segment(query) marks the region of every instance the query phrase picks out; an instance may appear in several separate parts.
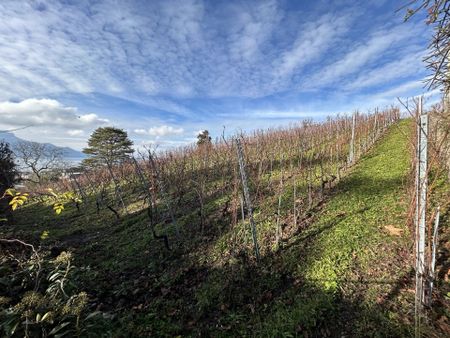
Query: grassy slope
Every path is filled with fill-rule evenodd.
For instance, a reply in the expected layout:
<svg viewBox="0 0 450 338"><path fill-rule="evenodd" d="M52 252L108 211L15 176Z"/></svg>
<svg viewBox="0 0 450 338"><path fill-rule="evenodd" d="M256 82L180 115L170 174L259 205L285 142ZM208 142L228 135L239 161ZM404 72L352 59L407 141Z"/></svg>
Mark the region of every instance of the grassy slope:
<svg viewBox="0 0 450 338"><path fill-rule="evenodd" d="M330 326L353 334L404 335L408 329L402 313L397 313L403 309L398 307L393 311L388 310L400 288L404 288L405 280L410 273L406 264L411 240L408 229L404 228L408 203L404 200L409 168L409 151L407 146L410 124L407 120L391 128L387 136L355 167L352 173L339 184L311 227L298 236L281 255L280 260L283 270L289 271L301 286L297 289L293 288L283 295L286 300L290 298L293 304L287 307L283 301L276 305L264 321L264 327L272 336L303 329L302 321L306 327L318 325L325 327ZM391 226L403 230L401 236L391 236L384 226Z"/></svg>
<svg viewBox="0 0 450 338"><path fill-rule="evenodd" d="M239 261L220 265L213 269L206 267L207 271L193 293L194 299L186 299L176 304L182 308L188 308L194 302L192 311L198 311L188 323L192 326L186 331L186 324L169 317L164 319L189 335L197 330L208 335L225 335L290 336L308 332L323 335L333 335L337 330L355 334L365 335L367 330L392 335L403 335L407 329L386 306L388 302L393 302L391 291L403 282L403 274L408 273L404 265L408 235L404 230L404 237L390 237L384 230L384 225L403 226L406 212L406 204L401 201L409 169L407 138L409 123L404 121L392 129L386 138L365 158L355 168L352 174L340 183L327 203L318 211L313 225L293 238L276 255L264 257L259 267L244 267ZM144 320L144 325L155 325Z"/></svg>
<svg viewBox="0 0 450 338"><path fill-rule="evenodd" d="M158 241L152 239L145 212L137 212L119 222L108 216L91 213L79 214L69 211L55 221L51 211L43 211L37 207L25 208L19 220L23 225L14 229L16 237L37 239L43 229L51 231L49 241L73 251L78 259L77 266L90 266L80 276L85 289L92 294L100 309L120 311L114 327L118 335L132 332L136 335L185 336L202 334L209 336L300 336L305 335L333 336L344 333L354 336L404 336L411 333L412 293L410 264L411 235L405 227L408 199L406 189L409 170L409 152L407 143L411 125L409 121L402 121L392 127L387 134L354 168L351 174L341 181L327 197L325 203L316 209L310 226L294 235L275 253L267 252L258 266L246 263L246 255L232 254L224 238L236 238L217 212L208 218L209 227L218 227L225 235L210 237L207 242L190 243L191 247L182 254L183 248L167 252ZM261 238L269 232L273 235L275 225L268 221L260 229ZM384 226L402 229L400 236L390 234ZM190 230L187 216L183 236L187 242ZM270 219L261 207L257 220ZM43 221L36 226L32 220L43 216ZM5 235L13 235L4 230L0 230Z"/></svg>

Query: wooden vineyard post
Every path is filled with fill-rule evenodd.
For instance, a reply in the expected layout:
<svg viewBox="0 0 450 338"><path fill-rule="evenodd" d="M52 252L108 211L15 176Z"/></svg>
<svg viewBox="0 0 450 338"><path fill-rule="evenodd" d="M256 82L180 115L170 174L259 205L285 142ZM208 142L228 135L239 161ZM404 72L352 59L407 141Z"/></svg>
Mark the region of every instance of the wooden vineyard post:
<svg viewBox="0 0 450 338"><path fill-rule="evenodd" d="M254 249L257 262L259 262L260 258L259 249L257 239L257 235L255 223L253 217L253 213L252 208L249 191L247 178L245 170L245 164L242 146L240 141L237 137L235 140L237 147L237 151L240 173L244 195L244 200L246 205L252 233L252 237L254 245Z"/></svg>
<svg viewBox="0 0 450 338"><path fill-rule="evenodd" d="M74 175L73 171L69 171L69 178L72 179L76 186L79 192L82 197L83 202L86 203L88 198L87 199L87 195L85 192L83 188L77 179L75 173Z"/></svg>
<svg viewBox="0 0 450 338"><path fill-rule="evenodd" d="M297 228L297 210L296 203L297 199L296 186L296 182L294 178L294 185L293 202L293 209L294 223L294 227Z"/></svg>
<svg viewBox="0 0 450 338"><path fill-rule="evenodd" d="M378 111L377 109L374 115L374 129L373 136L372 140L371 145L373 145L377 139L378 135Z"/></svg>
<svg viewBox="0 0 450 338"><path fill-rule="evenodd" d="M172 206L166 193L165 187L159 172L158 167L157 167L150 149L149 149L148 153L149 157L149 159L152 169L156 175L156 177L161 195L162 198L169 212L170 217L172 222L175 227L175 230L177 238L179 238L180 234L178 226Z"/></svg>
<svg viewBox="0 0 450 338"><path fill-rule="evenodd" d="M313 199L312 182L312 177L311 164L308 168L307 178L308 190L308 209L309 211L312 207L313 203Z"/></svg>
<svg viewBox="0 0 450 338"><path fill-rule="evenodd" d="M99 213L102 205L103 200L101 192L97 192L95 185L91 179L89 174L87 170L84 173L84 175L93 194L95 194L96 201L96 205L97 213Z"/></svg>
<svg viewBox="0 0 450 338"><path fill-rule="evenodd" d="M422 111L422 97L419 97L418 109L417 152L416 188L416 211L415 215L416 237L416 284L415 307L415 329L416 337L420 337L421 321L423 316L423 306L425 302L425 283L426 279L425 262L425 247L426 225L427 189L428 182L427 177L427 173L428 167L427 163L428 133L428 115Z"/></svg>
<svg viewBox="0 0 450 338"><path fill-rule="evenodd" d="M123 200L122 190L121 190L119 182L117 182L112 170L111 164L107 160L107 166L110 176L112 179L114 184L116 201L120 202L121 205L124 210L125 210L126 214L128 214L128 210Z"/></svg>
<svg viewBox="0 0 450 338"><path fill-rule="evenodd" d="M150 186L150 185L144 175L137 161L133 155L132 159L135 169L135 171L140 181L142 187L145 193L147 198L149 198L149 203L151 203Z"/></svg>
<svg viewBox="0 0 450 338"><path fill-rule="evenodd" d="M440 210L438 206L436 214L434 226L432 244L432 249L430 265L429 270L429 274L430 282L429 287L428 302L428 306L431 306L432 302L432 293L434 285L435 271L436 252L438 243L438 232L440 217Z"/></svg>
<svg viewBox="0 0 450 338"><path fill-rule="evenodd" d="M246 228L245 217L244 200L243 196L240 194L239 193L240 206L242 222L242 225L244 229ZM244 241L247 246L248 241L247 236Z"/></svg>
<svg viewBox="0 0 450 338"><path fill-rule="evenodd" d="M354 160L354 152L355 136L356 118L356 113L354 113L352 119L352 127L351 138L349 154L349 158L348 162L350 167L353 164Z"/></svg>
<svg viewBox="0 0 450 338"><path fill-rule="evenodd" d="M142 189L148 199L149 206L148 211L148 215L150 219L150 228L153 234L154 238L159 239L163 239L166 249L170 251L170 247L168 238L167 233L161 235L157 235L154 227L155 223L155 217L154 215L155 211L155 207L153 203L151 191L150 187L150 183L148 181L145 177L137 161L133 155L132 160L134 165L135 171L141 183Z"/></svg>
<svg viewBox="0 0 450 338"><path fill-rule="evenodd" d="M279 248L280 246L282 235L282 231L280 223L280 219L281 215L280 216L281 210L282 196L280 193L278 200L278 205L276 221L276 247Z"/></svg>

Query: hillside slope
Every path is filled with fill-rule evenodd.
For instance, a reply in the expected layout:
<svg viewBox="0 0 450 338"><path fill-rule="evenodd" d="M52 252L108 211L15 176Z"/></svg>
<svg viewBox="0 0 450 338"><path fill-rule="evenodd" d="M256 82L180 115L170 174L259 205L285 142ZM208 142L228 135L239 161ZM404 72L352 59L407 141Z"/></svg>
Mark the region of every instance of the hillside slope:
<svg viewBox="0 0 450 338"><path fill-rule="evenodd" d="M169 251L164 250L162 243L152 238L145 210L137 211L117 222L110 214L96 214L94 210L81 214L69 209L56 220L52 212L37 205L28 206L18 216L16 227L0 229L1 236L13 236L36 241L44 230L49 231L48 245L74 252L76 265L83 268L79 273L78 282L91 296L92 306L104 311L113 311L118 315L111 325L115 335L194 336L266 336L270 337L315 336L409 336L413 331L413 273L411 268L413 240L406 223L410 197L407 192L410 169L410 153L408 144L412 129L411 121L402 120L391 127L383 138L354 166L349 174L327 193L323 201L310 212L307 218L301 220L298 229L289 235L278 250L266 251L258 265L248 259L247 254L233 251L229 244L246 228L225 231L223 235L210 237L208 242L189 242L189 217L181 220L188 229L182 233L184 244ZM256 215L261 239L274 232L273 216L261 206ZM226 228L218 213L207 216L211 227ZM217 200L219 207L223 201Z"/></svg>
<svg viewBox="0 0 450 338"><path fill-rule="evenodd" d="M284 299L292 299L294 303L290 307L275 306L265 326L274 335L305 329L303 325L315 327L313 331L317 332L317 324L324 327L318 332L333 334L337 333L332 328L354 335L404 336L411 332L411 319L407 312L411 312L413 306L411 294L402 292L412 282L411 259L412 237L405 226L409 199L406 188L410 169L408 142L411 126L410 121L402 121L392 127L386 136L355 167L352 173L340 182L316 218L314 224L292 241L291 246L281 254L279 261L284 271L289 271L299 285L283 295ZM407 302L403 303L403 297L407 298Z"/></svg>

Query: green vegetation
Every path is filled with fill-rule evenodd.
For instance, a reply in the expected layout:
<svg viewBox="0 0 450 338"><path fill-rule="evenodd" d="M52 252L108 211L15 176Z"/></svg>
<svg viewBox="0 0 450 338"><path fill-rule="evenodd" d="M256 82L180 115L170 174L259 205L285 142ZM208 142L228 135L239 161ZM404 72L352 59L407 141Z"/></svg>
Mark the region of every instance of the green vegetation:
<svg viewBox="0 0 450 338"><path fill-rule="evenodd" d="M90 137L88 143L88 147L83 150L84 153L91 156L83 161L84 165L92 167L99 166L107 164L112 165L128 158L134 151L132 148L133 142L129 140L127 132L121 129L110 127L100 127L95 130Z"/></svg>
<svg viewBox="0 0 450 338"><path fill-rule="evenodd" d="M77 269L72 263L72 256L70 252L54 250L46 251L41 246L37 249L32 245L17 239L10 239L0 238L2 249L0 256L0 282L2 289L0 296L0 333L7 336L42 337L52 336L56 337L71 336L77 336L96 337L107 336L109 319L108 315L97 311L89 313L87 292L76 292L76 287L72 278ZM9 187L0 199L8 201L13 212L29 201L29 193L21 193ZM53 207L56 215L61 214L65 203L74 199L69 192L60 196L49 190L49 196L54 200ZM44 241L48 238L49 232L44 230L40 236L40 240Z"/></svg>
<svg viewBox="0 0 450 338"><path fill-rule="evenodd" d="M0 141L0 196L3 196L6 190L17 182L17 168L14 162L13 153L8 144ZM8 201L0 199L0 224L9 216L9 212Z"/></svg>
<svg viewBox="0 0 450 338"><path fill-rule="evenodd" d="M177 219L183 241L173 243L170 250L166 250L162 241L155 239L149 226L146 207L139 192L124 189L124 200L129 214L118 219L105 211L97 212L94 206L86 204L79 211L68 206L75 201L67 200L65 210L59 215L37 203L21 208L15 226L0 228L1 237L15 237L61 251L73 251L76 265L80 267L75 279L82 289L88 292L90 308L117 315L107 326L114 336L251 336L274 337L348 336L405 337L413 332L414 287L412 267L411 232L407 225L409 201L410 165L409 139L412 129L411 120L402 120L391 127L387 133L351 170L337 185L325 191L323 200L311 209L298 214L298 227L294 229L290 202L293 198L295 180L285 180L281 206L284 235L279 247L275 247L277 195L267 195L256 208L255 214L262 257L257 266L253 258L250 232L247 222L238 222L230 228L231 216L224 213L224 206L230 201L219 193L203 205L204 226L198 225L200 216L197 208L187 209ZM154 227L157 233L167 232L171 237L175 236L173 227L160 222ZM289 177L290 169L285 169L283 173L274 171L272 179L283 176ZM308 187L298 183L295 193L304 195Z"/></svg>
<svg viewBox="0 0 450 338"><path fill-rule="evenodd" d="M10 148L8 143L0 142L0 195L3 195L7 188L11 187L15 183L17 179L17 170L16 165L14 162L13 153Z"/></svg>

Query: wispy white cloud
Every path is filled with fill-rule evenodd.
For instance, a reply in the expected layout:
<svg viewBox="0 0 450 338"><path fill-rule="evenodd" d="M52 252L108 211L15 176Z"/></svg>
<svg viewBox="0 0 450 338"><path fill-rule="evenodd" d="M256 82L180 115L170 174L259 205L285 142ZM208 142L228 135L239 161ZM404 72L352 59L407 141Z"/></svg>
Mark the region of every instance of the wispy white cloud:
<svg viewBox="0 0 450 338"><path fill-rule="evenodd" d="M316 74L311 77L306 86L308 88L320 88L332 84L346 80L349 75L358 74L359 76L358 80L362 86L367 86L380 83L380 77L381 72L391 72L385 74L391 79L405 75L406 70L405 67L410 66L409 75L413 74L416 69L411 67L411 63L402 65L403 73L393 69L401 63L397 62L391 65L380 65L376 63L384 59L395 51L397 57L406 59L402 61L410 61L415 56L418 60L414 61L414 66L417 66L417 61L422 62L417 49L419 49L423 55L423 46L412 50L408 45L411 38L419 33L419 29L413 26L397 25L392 27L379 29L374 31L365 42L351 46L343 56L338 56L336 61L326 66ZM378 76L371 79L370 80L368 74ZM362 81L363 77L369 80L363 81ZM360 88L353 86L353 90Z"/></svg>
<svg viewBox="0 0 450 338"><path fill-rule="evenodd" d="M253 62L260 58L261 49L270 37L274 30L280 22L282 18L283 12L276 1L273 0L269 1L264 1L257 4L251 3L244 7L235 5L231 7L230 11L234 18L229 25L229 34L228 39L231 60L234 62L248 61Z"/></svg>
<svg viewBox="0 0 450 338"><path fill-rule="evenodd" d="M84 131L79 129L74 129L72 130L68 130L67 133L68 135L73 136L80 136L84 135Z"/></svg>
<svg viewBox="0 0 450 338"><path fill-rule="evenodd" d="M424 52L420 51L421 52L412 52L405 55L400 58L376 68L374 68L366 72L363 72L354 79L345 84L344 89L354 91L377 85L382 85L390 82L396 80L411 76L411 74L423 74L424 72L423 62Z"/></svg>
<svg viewBox="0 0 450 338"><path fill-rule="evenodd" d="M165 97L165 101L153 100L154 107L161 110L172 109L166 102L179 97L258 97L286 90L291 82L279 79L297 73L306 65L319 62L325 52L336 45L337 39L349 26L350 17L347 13L323 14L316 18L302 17L298 10L299 20L292 28L297 36L283 36L280 32L287 14L280 2L273 0L245 2L232 2L216 6L199 0L145 2L105 0L90 4L42 1L40 7L33 3L0 3L0 78L15 79L7 82L0 81L0 99L21 99L33 96L50 96L62 93L99 93L133 99L137 97Z"/></svg>
<svg viewBox="0 0 450 338"><path fill-rule="evenodd" d="M290 75L295 71L309 64L313 61L322 58L323 54L337 43L337 38L349 28L350 20L350 16L336 16L329 14L325 14L316 21L305 24L302 28L296 40L291 48L283 53L280 59L275 62L276 66L274 70L277 75L282 77Z"/></svg>
<svg viewBox="0 0 450 338"><path fill-rule="evenodd" d="M156 127L152 127L148 129L136 129L133 131L137 134L143 135L147 135L159 137L162 137L170 135L178 135L183 133L185 129L181 128L173 127L174 126L161 125L163 126Z"/></svg>
<svg viewBox="0 0 450 338"><path fill-rule="evenodd" d="M263 118L276 119L294 119L301 120L307 118L311 118L313 117L318 118L328 114L323 114L316 112L318 111L308 112L300 110L292 110L288 111L282 110L258 110L254 111L247 111L246 116L253 118L259 119Z"/></svg>
<svg viewBox="0 0 450 338"><path fill-rule="evenodd" d="M391 101L397 97L407 95L413 92L412 96L413 95L418 95L426 91L424 87L425 85L424 81L413 80L394 87L390 89L381 91L372 95L375 99L377 97L381 98L385 98Z"/></svg>
<svg viewBox="0 0 450 338"><path fill-rule="evenodd" d="M189 134L200 127L220 133L224 124L232 128L257 126L252 119L258 119L258 126L271 125L276 117L285 120L320 115L325 111L342 111L351 105L384 103L402 90L405 95L415 91L408 82L420 80L423 76L421 57L426 45L426 33L423 24L400 24L401 18L394 17L394 5L386 1L382 7L379 1L359 3L348 1L293 2L272 0L229 1L223 2L198 0L130 1L105 0L93 1L19 1L0 1L0 105L9 104L0 117L0 124L35 124L43 127L32 135L48 135L66 142L71 136L79 149L91 130L108 119L130 131L143 129L142 133L133 133L134 137L151 138L163 137L165 141L181 142L185 131ZM28 113L18 119L12 117L12 109L26 105ZM36 99L27 105L27 99L36 97L57 99L52 103Z"/></svg>

